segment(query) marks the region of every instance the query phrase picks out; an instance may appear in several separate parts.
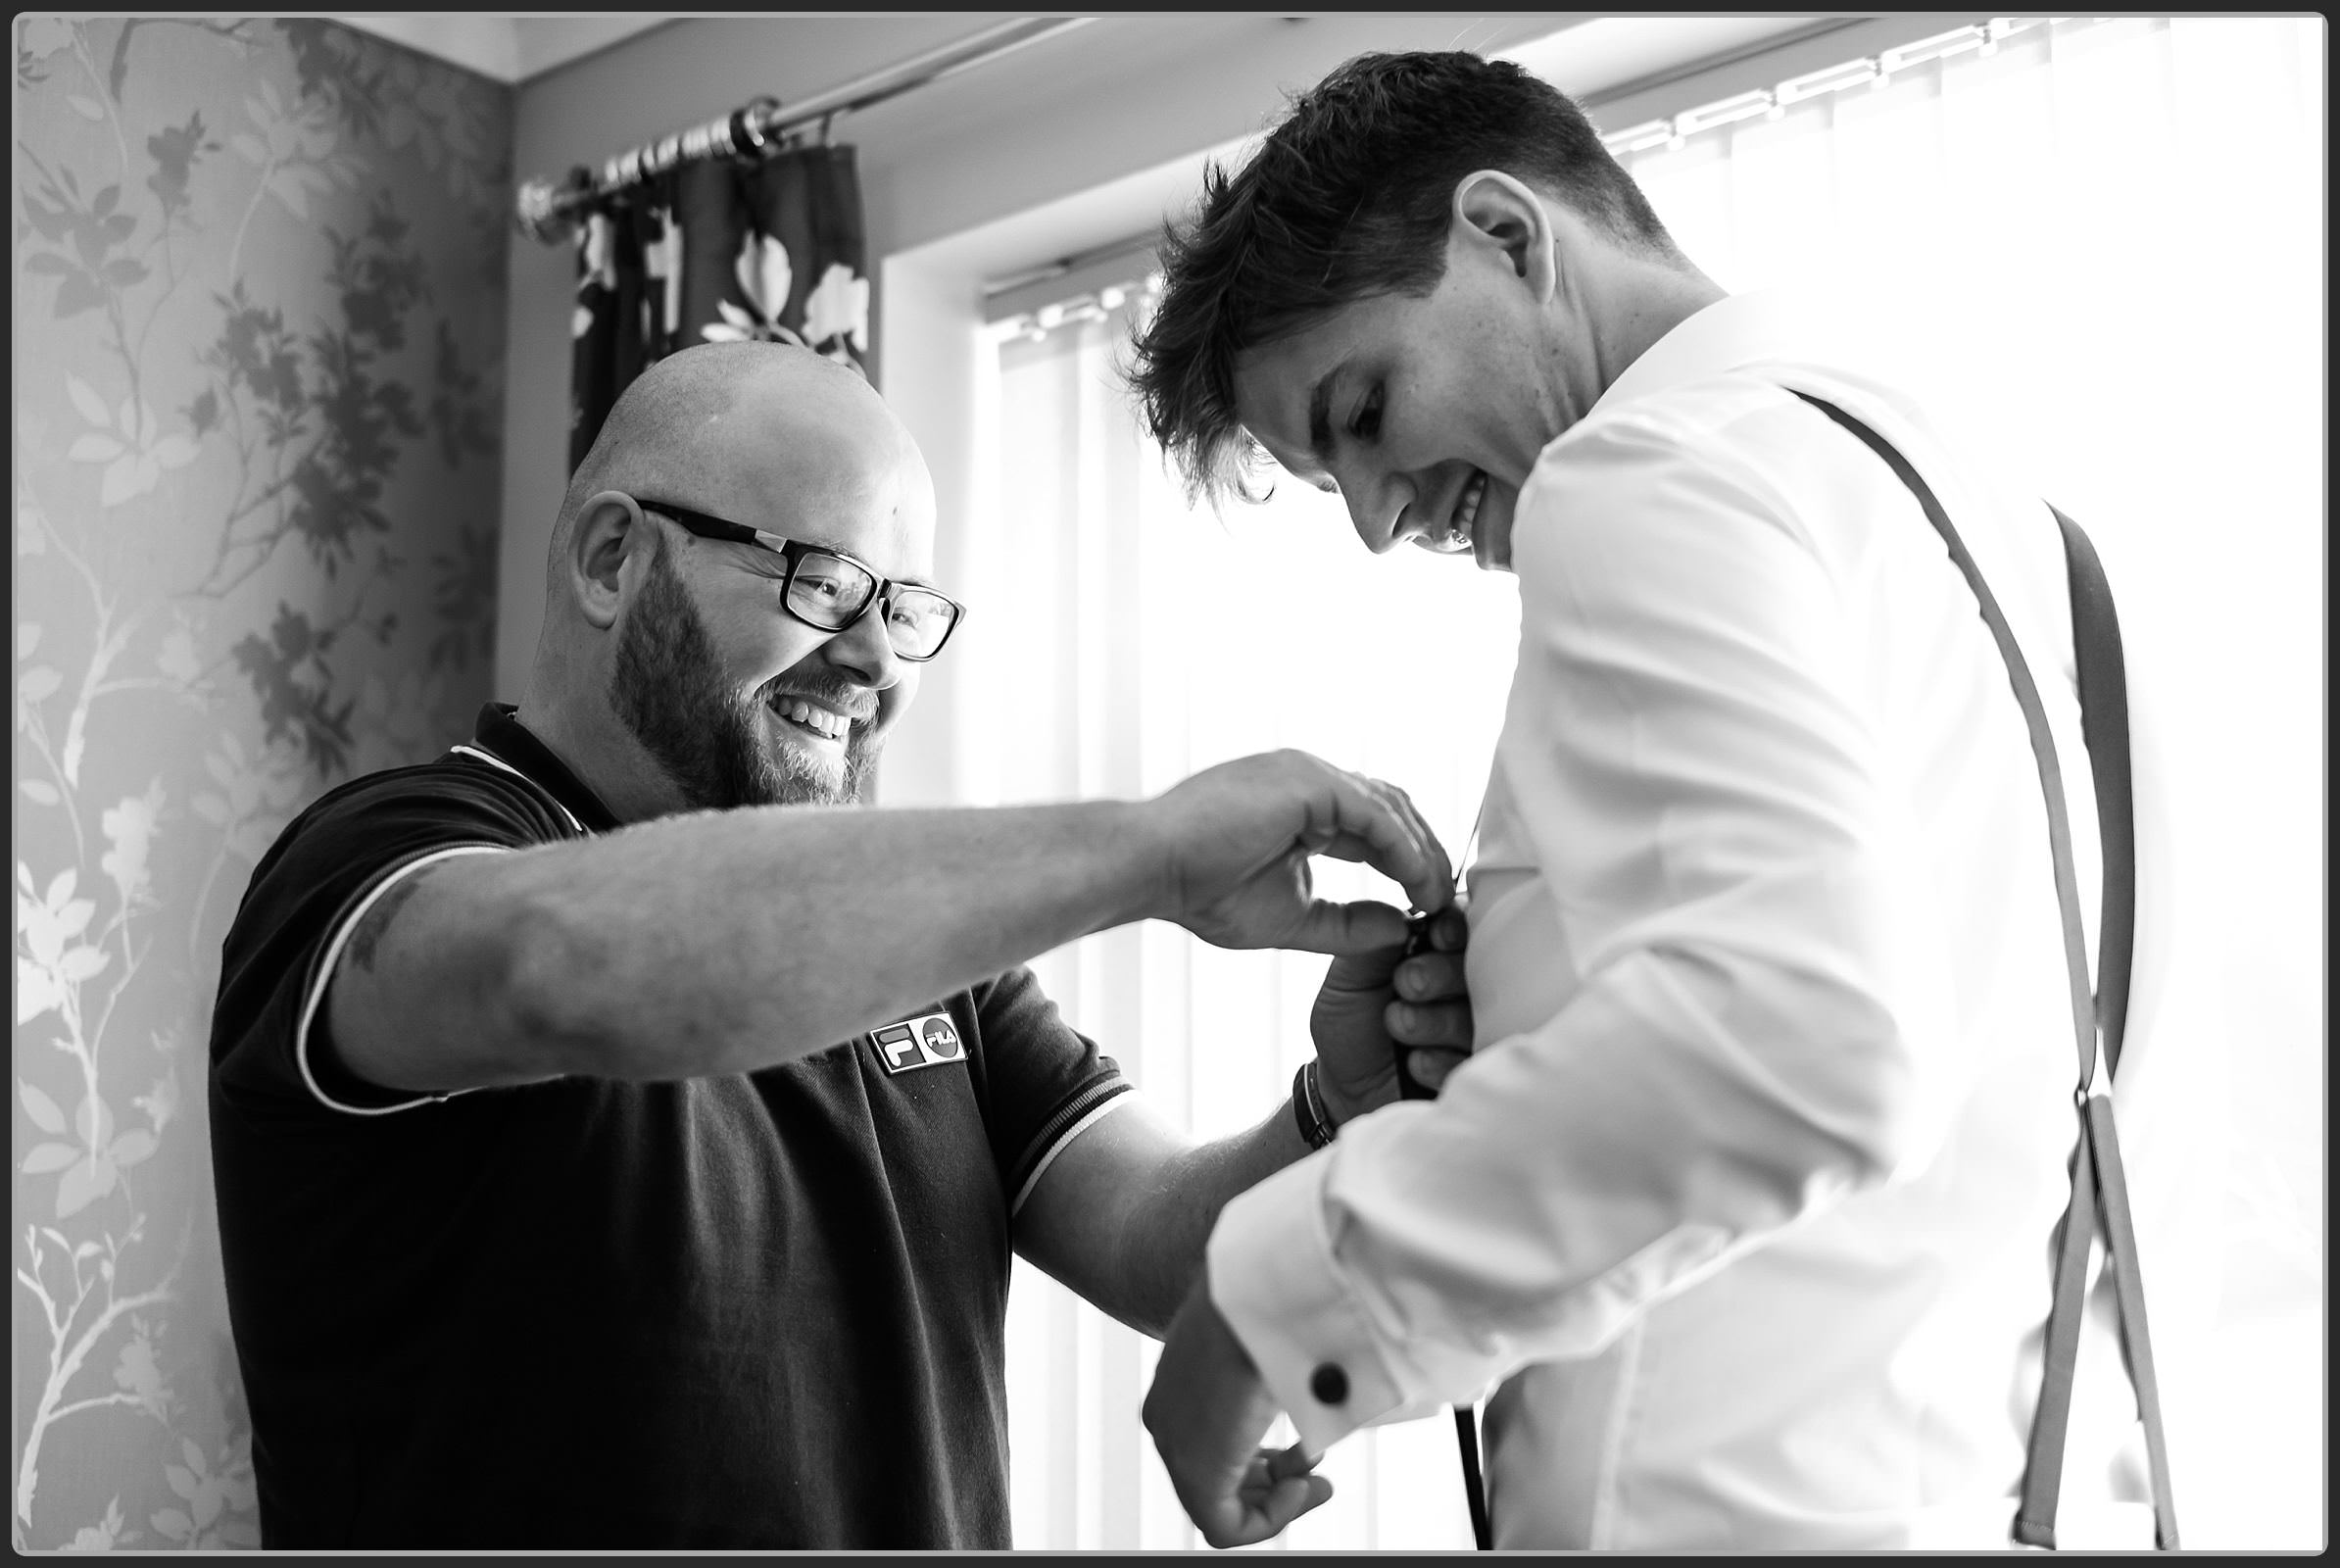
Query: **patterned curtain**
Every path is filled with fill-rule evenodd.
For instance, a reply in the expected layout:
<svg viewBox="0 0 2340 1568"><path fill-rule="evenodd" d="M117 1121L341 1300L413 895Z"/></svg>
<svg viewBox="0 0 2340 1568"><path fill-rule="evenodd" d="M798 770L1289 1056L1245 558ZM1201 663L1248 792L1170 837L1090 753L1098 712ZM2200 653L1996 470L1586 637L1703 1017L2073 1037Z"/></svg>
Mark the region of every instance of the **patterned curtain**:
<svg viewBox="0 0 2340 1568"><path fill-rule="evenodd" d="M680 347L701 341L770 340L799 343L867 373L869 288L855 148L822 145L791 149L759 161L706 160L679 166L613 196L584 219L576 233L578 279L573 333L570 469L583 461L618 394L646 366Z"/></svg>

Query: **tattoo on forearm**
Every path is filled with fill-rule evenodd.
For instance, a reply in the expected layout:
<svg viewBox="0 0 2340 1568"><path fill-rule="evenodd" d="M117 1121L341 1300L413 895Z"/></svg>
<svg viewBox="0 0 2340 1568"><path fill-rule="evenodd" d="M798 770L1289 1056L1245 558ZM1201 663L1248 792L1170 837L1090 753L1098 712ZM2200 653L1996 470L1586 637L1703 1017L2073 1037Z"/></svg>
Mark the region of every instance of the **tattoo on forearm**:
<svg viewBox="0 0 2340 1568"><path fill-rule="evenodd" d="M429 872L419 872L404 878L391 887L366 913L352 937L349 950L349 960L359 968L371 972L376 946L401 907L413 895Z"/></svg>

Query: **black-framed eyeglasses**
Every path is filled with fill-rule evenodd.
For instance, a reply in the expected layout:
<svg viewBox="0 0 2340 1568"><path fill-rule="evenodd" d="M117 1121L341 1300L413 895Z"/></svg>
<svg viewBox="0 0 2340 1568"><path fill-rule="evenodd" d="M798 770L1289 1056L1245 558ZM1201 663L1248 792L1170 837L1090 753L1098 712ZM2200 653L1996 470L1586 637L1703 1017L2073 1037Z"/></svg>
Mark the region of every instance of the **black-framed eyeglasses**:
<svg viewBox="0 0 2340 1568"><path fill-rule="evenodd" d="M664 502L636 497L638 506L668 517L697 536L756 546L781 556L787 564L782 604L797 619L823 631L842 632L854 625L873 604L882 605L887 638L897 656L911 662L934 659L965 612L965 606L933 589L890 580L854 557L829 547L804 543Z"/></svg>

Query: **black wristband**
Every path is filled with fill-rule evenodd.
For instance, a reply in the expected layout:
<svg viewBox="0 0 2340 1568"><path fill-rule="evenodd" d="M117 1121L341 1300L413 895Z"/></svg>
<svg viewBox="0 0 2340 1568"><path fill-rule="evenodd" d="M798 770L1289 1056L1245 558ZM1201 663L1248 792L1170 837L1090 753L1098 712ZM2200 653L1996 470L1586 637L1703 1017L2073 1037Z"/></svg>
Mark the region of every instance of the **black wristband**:
<svg viewBox="0 0 2340 1568"><path fill-rule="evenodd" d="M1295 1123L1302 1139L1312 1151L1324 1149L1334 1141L1338 1129L1327 1119L1314 1080L1317 1062L1312 1058L1295 1073L1292 1096Z"/></svg>

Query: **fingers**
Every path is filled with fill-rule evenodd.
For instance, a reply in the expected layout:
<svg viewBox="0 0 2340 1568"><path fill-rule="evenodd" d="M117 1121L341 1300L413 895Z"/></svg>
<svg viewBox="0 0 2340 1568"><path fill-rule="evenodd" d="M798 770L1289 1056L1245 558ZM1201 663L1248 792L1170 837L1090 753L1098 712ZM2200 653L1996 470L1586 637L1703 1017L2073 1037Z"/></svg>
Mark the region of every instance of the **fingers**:
<svg viewBox="0 0 2340 1568"><path fill-rule="evenodd" d="M1424 878L1392 875L1407 890L1414 908L1430 910L1451 904L1454 888L1451 863L1446 851L1405 790L1385 780L1365 778L1364 782L1388 811L1403 825L1423 863Z"/></svg>
<svg viewBox="0 0 2340 1568"><path fill-rule="evenodd" d="M1395 977L1405 950L1401 945L1386 945L1342 953L1326 972L1324 991L1366 997L1391 991L1396 986Z"/></svg>
<svg viewBox="0 0 2340 1568"><path fill-rule="evenodd" d="M1389 983L1401 1000L1429 1003L1467 995L1465 959L1460 953L1434 952L1413 956L1395 966Z"/></svg>
<svg viewBox="0 0 2340 1568"><path fill-rule="evenodd" d="M1273 1455L1258 1443L1275 1419L1276 1407L1240 1341L1209 1299L1207 1278L1197 1278L1172 1321L1141 1412L1181 1504L1212 1545L1222 1547L1265 1541L1331 1495L1330 1486L1319 1477L1297 1472L1292 1455Z"/></svg>
<svg viewBox="0 0 2340 1568"><path fill-rule="evenodd" d="M1402 1046L1416 1048L1430 1047L1468 1050L1472 1043L1474 1020L1468 1001L1429 1004L1392 1002L1384 1008L1384 1025L1392 1041Z"/></svg>
<svg viewBox="0 0 2340 1568"><path fill-rule="evenodd" d="M1164 830L1156 842L1167 857L1156 885L1168 896L1160 912L1214 945L1235 948L1279 947L1342 956L1402 947L1408 937L1403 916L1373 900L1341 905L1313 899L1308 867L1319 854L1365 863L1399 882L1416 907L1438 911L1453 905L1452 869L1444 850L1402 789L1341 770L1304 753L1291 751L1221 764L1175 787L1150 805ZM1456 939L1450 936L1432 946L1450 952Z"/></svg>
<svg viewBox="0 0 2340 1568"><path fill-rule="evenodd" d="M1405 917L1398 909L1377 901L1360 901L1344 904L1314 900L1289 932L1279 938L1275 945L1297 951L1342 956L1391 948L1404 941Z"/></svg>
<svg viewBox="0 0 2340 1568"><path fill-rule="evenodd" d="M1388 983L1403 998L1429 1003L1466 995L1462 951L1468 940L1468 920L1460 905L1448 901L1431 920L1431 951L1402 960L1392 970L1353 968L1337 976L1340 984L1348 989L1365 989ZM1337 906L1320 900L1306 917L1303 931L1281 946L1346 956L1370 955L1391 958L1410 934L1402 914L1393 928L1381 911L1397 912L1372 900ZM1313 848L1313 853L1383 866L1376 859L1372 842L1356 834L1341 833ZM1458 1039L1446 1025L1417 1044L1469 1044L1469 1026L1466 1018ZM1443 852L1433 837L1428 846L1441 876L1446 876L1444 897L1451 901L1452 886ZM1393 1038L1409 1039L1392 1028Z"/></svg>
<svg viewBox="0 0 2340 1568"><path fill-rule="evenodd" d="M1268 1474L1275 1479L1305 1474L1313 1471L1318 1460L1308 1453L1303 1444L1295 1443L1286 1448L1264 1452Z"/></svg>
<svg viewBox="0 0 2340 1568"><path fill-rule="evenodd" d="M1474 1021L1467 991L1463 958L1458 953L1419 953L1397 965L1390 980L1397 999L1385 1005L1383 1023L1392 1041L1407 1047L1438 1047L1466 1050L1473 1044Z"/></svg>
<svg viewBox="0 0 2340 1568"><path fill-rule="evenodd" d="M1407 1077L1434 1092L1441 1091L1448 1076L1470 1057L1469 1051L1433 1048L1409 1048L1398 1053L1399 1068Z"/></svg>
<svg viewBox="0 0 2340 1568"><path fill-rule="evenodd" d="M1416 908L1438 909L1452 902L1453 884L1450 863L1443 848L1405 793L1394 785L1347 772L1310 759L1330 776L1333 816L1310 849L1370 864L1403 886Z"/></svg>
<svg viewBox="0 0 2340 1568"><path fill-rule="evenodd" d="M1296 1448L1276 1453L1262 1448L1250 1461L1233 1495L1211 1501L1198 1510L1189 1508L1207 1543L1217 1549L1251 1544L1273 1539L1301 1515L1323 1504L1334 1494L1330 1480L1312 1473L1291 1471L1289 1458Z"/></svg>

